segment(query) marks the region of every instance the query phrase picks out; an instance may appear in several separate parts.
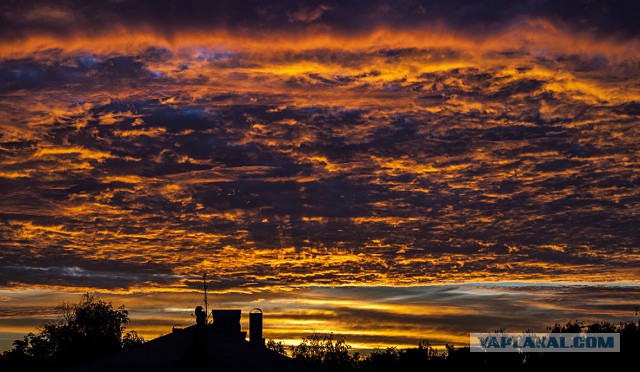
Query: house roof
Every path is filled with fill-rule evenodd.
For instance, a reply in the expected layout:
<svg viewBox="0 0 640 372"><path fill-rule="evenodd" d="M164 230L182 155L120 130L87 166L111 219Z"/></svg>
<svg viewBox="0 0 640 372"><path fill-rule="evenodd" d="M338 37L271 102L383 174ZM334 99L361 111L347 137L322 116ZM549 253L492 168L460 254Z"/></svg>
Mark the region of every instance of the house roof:
<svg viewBox="0 0 640 372"><path fill-rule="evenodd" d="M77 371L200 371L204 370L221 371L303 371L304 367L294 360L259 345L253 345L244 339L245 333L232 332L224 328L213 325L196 325L162 336L138 346L81 366Z"/></svg>

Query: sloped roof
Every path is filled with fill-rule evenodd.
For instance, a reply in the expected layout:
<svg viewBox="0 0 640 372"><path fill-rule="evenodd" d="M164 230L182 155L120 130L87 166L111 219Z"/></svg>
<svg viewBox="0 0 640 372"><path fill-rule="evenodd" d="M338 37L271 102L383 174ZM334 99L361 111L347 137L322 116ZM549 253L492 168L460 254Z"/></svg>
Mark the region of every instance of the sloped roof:
<svg viewBox="0 0 640 372"><path fill-rule="evenodd" d="M196 325L160 337L133 348L82 366L76 371L201 371L205 370L218 371L304 371L303 366L291 359L261 346L254 346L237 334L211 325L201 326Z"/></svg>

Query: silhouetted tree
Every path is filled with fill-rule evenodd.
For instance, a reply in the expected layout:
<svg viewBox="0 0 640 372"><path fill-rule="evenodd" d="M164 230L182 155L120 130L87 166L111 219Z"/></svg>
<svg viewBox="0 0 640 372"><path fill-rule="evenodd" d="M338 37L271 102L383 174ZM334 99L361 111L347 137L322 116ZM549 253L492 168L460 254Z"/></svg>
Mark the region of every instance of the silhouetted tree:
<svg viewBox="0 0 640 372"><path fill-rule="evenodd" d="M621 335L621 353L628 355L634 355L634 357L637 357L637 353L640 349L640 320L636 322L621 323L617 330Z"/></svg>
<svg viewBox="0 0 640 372"><path fill-rule="evenodd" d="M558 323L557 323L552 327L547 327L550 333L580 333L584 327L585 327L583 322L574 321L574 322L569 321L566 325L563 326Z"/></svg>
<svg viewBox="0 0 640 372"><path fill-rule="evenodd" d="M416 348L408 348L401 351L398 363L401 370L422 370L427 367L431 359L437 356L435 349L430 344L428 340L421 340Z"/></svg>
<svg viewBox="0 0 640 372"><path fill-rule="evenodd" d="M134 330L123 335L126 326L129 322L128 311L122 306L114 310L112 303L107 303L87 293L78 304L63 304L57 308L61 315L61 319L54 323L49 323L42 326L38 334L30 333L21 340L14 341L12 350L3 353L0 365L27 367L45 366L49 368L61 368L70 366L126 348L145 342Z"/></svg>
<svg viewBox="0 0 640 372"><path fill-rule="evenodd" d="M122 349L128 349L135 346L142 344L145 342L144 338L138 335L137 331L133 330L132 330L130 331L129 331L122 337L121 344Z"/></svg>
<svg viewBox="0 0 640 372"><path fill-rule="evenodd" d="M386 370L421 371L433 365L439 365L443 359L430 344L428 340L421 340L416 348L398 349L394 347L390 347L385 349L374 349L367 358L363 359L362 367L371 370L379 371Z"/></svg>
<svg viewBox="0 0 640 372"><path fill-rule="evenodd" d="M373 370L392 370L398 363L400 352L396 347L389 347L384 349L376 348L372 350L369 356L364 360L363 365L365 368Z"/></svg>
<svg viewBox="0 0 640 372"><path fill-rule="evenodd" d="M266 344L266 348L273 351L285 356L288 356L286 348L286 346L283 342L279 341L277 343L274 339L269 339Z"/></svg>
<svg viewBox="0 0 640 372"><path fill-rule="evenodd" d="M334 340L332 333L323 336L314 332L313 334L303 340L299 345L291 347L291 356L295 359L303 362L314 367L320 367L330 369L345 369L353 367L359 358L359 353L356 357L348 355L351 346L347 344L344 337L340 336Z"/></svg>

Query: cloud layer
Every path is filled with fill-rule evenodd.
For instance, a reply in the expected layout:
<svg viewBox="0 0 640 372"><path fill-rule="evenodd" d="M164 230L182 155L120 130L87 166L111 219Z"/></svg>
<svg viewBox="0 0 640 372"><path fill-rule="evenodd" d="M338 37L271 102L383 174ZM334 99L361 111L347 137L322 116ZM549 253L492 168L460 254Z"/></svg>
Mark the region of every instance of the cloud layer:
<svg viewBox="0 0 640 372"><path fill-rule="evenodd" d="M637 283L639 264L639 184L640 46L634 19L638 2L490 2L479 6L446 2L174 2L116 1L100 3L19 1L6 3L0 11L0 286L11 290L29 287L74 291L97 288L114 292L133 290L182 291L198 286L197 275L208 271L218 291L254 293L322 286L411 286L439 283L505 281Z"/></svg>

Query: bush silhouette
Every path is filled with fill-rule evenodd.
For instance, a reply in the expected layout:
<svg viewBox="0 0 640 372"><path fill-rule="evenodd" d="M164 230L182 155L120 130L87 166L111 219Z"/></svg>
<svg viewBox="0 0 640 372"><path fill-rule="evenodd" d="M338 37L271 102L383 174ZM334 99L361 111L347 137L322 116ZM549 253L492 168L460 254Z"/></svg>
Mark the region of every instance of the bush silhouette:
<svg viewBox="0 0 640 372"><path fill-rule="evenodd" d="M267 349L274 351L281 355L288 356L286 346L283 341L278 341L278 342L272 339L269 339L265 345Z"/></svg>
<svg viewBox="0 0 640 372"><path fill-rule="evenodd" d="M322 335L314 333L303 340L299 345L291 347L291 354L294 359L301 361L313 367L321 367L329 369L345 369L353 367L360 355L351 356L349 353L351 346L346 343L345 338L341 336L334 340L333 333Z"/></svg>

